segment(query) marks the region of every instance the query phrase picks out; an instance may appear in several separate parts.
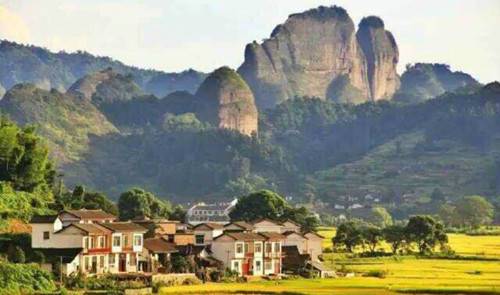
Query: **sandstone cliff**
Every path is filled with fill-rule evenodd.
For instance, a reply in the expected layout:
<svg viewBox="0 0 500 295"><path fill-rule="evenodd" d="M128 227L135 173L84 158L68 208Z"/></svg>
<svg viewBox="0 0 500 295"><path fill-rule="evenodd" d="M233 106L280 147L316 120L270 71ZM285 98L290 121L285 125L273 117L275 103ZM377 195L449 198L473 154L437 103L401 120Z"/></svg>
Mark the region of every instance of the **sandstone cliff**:
<svg viewBox="0 0 500 295"><path fill-rule="evenodd" d="M342 7L332 7L321 7L297 14L290 15L284 24L277 26L269 39L264 40L262 44L254 42L245 47L245 60L238 71L250 86L256 98L257 105L261 108L269 108L284 100L298 96L318 97L324 99L331 99L338 102L357 103L391 97L399 86L399 78L396 71L398 59L398 49L392 34L384 29L384 23L377 17L366 17L361 23L357 34L353 21Z"/></svg>
<svg viewBox="0 0 500 295"><path fill-rule="evenodd" d="M104 103L111 103L115 101L128 100L138 96L143 95L143 93L139 86L133 81L131 76L126 76L116 73L110 68L104 70L84 76L84 77L78 80L68 89L68 93L75 95L92 102L97 105Z"/></svg>
<svg viewBox="0 0 500 295"><path fill-rule="evenodd" d="M258 126L258 114L254 99L252 92L246 82L233 70L227 67L222 67L210 74L200 86L196 94L198 100L200 105L198 113L199 119L209 122L216 127L236 130L245 135L250 135L257 132Z"/></svg>
<svg viewBox="0 0 500 295"><path fill-rule="evenodd" d="M366 58L368 78L370 89L370 95L373 100L386 99L390 99L398 89L400 84L400 80L396 69L399 58L398 48L395 40L392 34L384 29L384 22L379 18L375 16L369 16L361 20L357 34L357 38Z"/></svg>

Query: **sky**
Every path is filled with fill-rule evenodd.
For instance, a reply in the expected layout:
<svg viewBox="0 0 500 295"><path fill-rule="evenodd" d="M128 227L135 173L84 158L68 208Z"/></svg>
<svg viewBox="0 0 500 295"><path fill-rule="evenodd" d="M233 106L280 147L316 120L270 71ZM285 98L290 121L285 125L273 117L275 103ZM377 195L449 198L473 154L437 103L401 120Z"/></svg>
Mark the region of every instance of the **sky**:
<svg viewBox="0 0 500 295"><path fill-rule="evenodd" d="M451 64L452 69L469 73L484 83L500 79L500 0L340 0L336 1L314 0L42 0L0 0L0 38L46 47L54 51L64 50L70 52L78 50L84 50L96 55L109 56L130 65L173 72L191 68L207 72L224 65L236 68L243 62L245 45L255 40L259 41L268 37L275 26L284 22L289 14L299 12L322 5L339 5L346 9L356 24L365 16L376 15L383 19L387 28L394 34L400 50L399 73L403 71L406 64L417 62L435 62Z"/></svg>

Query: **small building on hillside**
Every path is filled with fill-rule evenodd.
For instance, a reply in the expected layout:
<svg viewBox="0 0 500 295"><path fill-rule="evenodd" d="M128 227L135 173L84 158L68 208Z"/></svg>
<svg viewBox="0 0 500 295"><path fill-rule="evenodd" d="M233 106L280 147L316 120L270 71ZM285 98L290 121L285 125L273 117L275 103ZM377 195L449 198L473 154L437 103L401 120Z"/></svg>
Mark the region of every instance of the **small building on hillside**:
<svg viewBox="0 0 500 295"><path fill-rule="evenodd" d="M97 210L82 209L78 210L65 210L59 213L58 215L62 222L64 227L72 223L107 223L117 221L117 217L112 214L106 212L102 210Z"/></svg>
<svg viewBox="0 0 500 295"><path fill-rule="evenodd" d="M226 224L230 222L229 213L233 209L237 202L237 198L232 201L225 203L221 203L207 204L202 202L195 205L188 209L186 216L186 222L192 225L196 225L202 223L213 223Z"/></svg>

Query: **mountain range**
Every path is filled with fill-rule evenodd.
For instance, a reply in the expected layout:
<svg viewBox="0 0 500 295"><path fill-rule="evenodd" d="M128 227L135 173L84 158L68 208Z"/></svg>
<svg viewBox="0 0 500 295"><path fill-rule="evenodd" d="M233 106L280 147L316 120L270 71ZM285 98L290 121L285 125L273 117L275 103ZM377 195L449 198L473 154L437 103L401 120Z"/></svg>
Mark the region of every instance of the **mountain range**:
<svg viewBox="0 0 500 295"><path fill-rule="evenodd" d="M3 93L0 109L21 125L35 124L52 148L52 156L64 172L64 180L67 185L84 184L115 196L126 188L137 185L173 199L227 199L261 188L270 188L294 197L299 202L309 202L319 209L328 208L350 196L378 195L386 198L415 195L415 202L438 188L452 199L465 191L494 197L500 190L500 154L499 134L500 92L498 83L482 85L469 74L452 71L448 65L423 63L409 65L401 76L395 71L400 57L396 38L388 31L382 19L373 15L363 18L357 27L343 7L322 7L291 15L260 43L251 41L244 50L245 62L236 70L224 66L208 74L190 70L179 73L168 73L131 67L107 57L97 57L85 52L54 53L42 48L0 41L0 89ZM430 209L418 202L404 213ZM472 162L466 165L460 155L465 155Z"/></svg>

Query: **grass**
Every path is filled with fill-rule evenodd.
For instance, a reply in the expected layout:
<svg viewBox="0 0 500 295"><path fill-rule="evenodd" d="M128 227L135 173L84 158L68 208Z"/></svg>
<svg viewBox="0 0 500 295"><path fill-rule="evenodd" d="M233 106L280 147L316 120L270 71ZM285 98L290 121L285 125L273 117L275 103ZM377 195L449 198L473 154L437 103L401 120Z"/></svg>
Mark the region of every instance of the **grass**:
<svg viewBox="0 0 500 295"><path fill-rule="evenodd" d="M401 293L420 294L500 294L500 261L480 261L437 259L420 259L413 256L395 257L360 258L350 258L340 253L329 253L324 255L325 259L324 264L337 270L341 269L354 272L356 276L349 278L343 277L332 279L307 279L272 281L259 281L247 283L210 283L202 285L168 287L160 290L160 294L331 294L353 295L364 294L370 294L381 295ZM468 236L464 234L449 234L450 246L460 255L500 259L500 236ZM335 233L335 228L320 228L319 233L325 237L324 247L331 247L331 239Z"/></svg>

